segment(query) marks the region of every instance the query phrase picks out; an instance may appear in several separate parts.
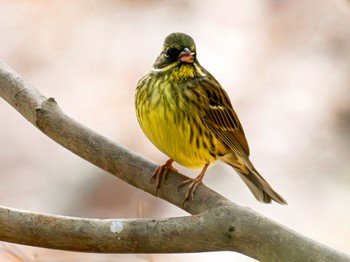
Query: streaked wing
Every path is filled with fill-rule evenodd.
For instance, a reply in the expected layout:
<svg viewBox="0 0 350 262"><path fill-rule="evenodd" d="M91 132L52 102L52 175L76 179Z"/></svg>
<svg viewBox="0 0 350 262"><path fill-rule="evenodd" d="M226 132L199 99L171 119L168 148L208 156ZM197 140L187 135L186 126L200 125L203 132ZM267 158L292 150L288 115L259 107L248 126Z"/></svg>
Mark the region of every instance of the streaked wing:
<svg viewBox="0 0 350 262"><path fill-rule="evenodd" d="M210 75L209 81L205 81L202 85L205 89L208 95L209 99L209 104L207 108L207 113L205 119L206 122L215 133L223 140L225 144L229 147L235 152L243 157L247 157L250 153L248 144L244 133L243 128L235 112L232 107L229 97L219 84L214 78L210 80L211 76Z"/></svg>
<svg viewBox="0 0 350 262"><path fill-rule="evenodd" d="M235 152L242 156L249 156L249 148L241 124L240 124L236 114L232 109L223 109L220 107L209 106L209 113L207 116L206 121L215 133ZM239 125L231 125L236 122Z"/></svg>

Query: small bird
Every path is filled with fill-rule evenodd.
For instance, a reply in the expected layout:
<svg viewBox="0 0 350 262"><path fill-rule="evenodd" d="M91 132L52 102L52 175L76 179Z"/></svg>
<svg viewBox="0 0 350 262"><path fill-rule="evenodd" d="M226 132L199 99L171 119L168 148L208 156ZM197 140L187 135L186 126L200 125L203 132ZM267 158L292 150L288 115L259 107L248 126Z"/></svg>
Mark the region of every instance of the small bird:
<svg viewBox="0 0 350 262"><path fill-rule="evenodd" d="M266 203L271 203L272 200L280 204L287 204L283 197L278 194L257 171L249 159L250 151L242 126L227 94L216 79L205 69L198 62L195 43L191 36L183 33L172 33L166 37L161 52L150 71L140 79L137 85L135 97L135 104L137 117L142 130L155 146L170 158L165 164L157 168L152 177L156 179L156 191L160 186L161 176L165 179L169 170L177 171L172 165L174 161L189 169L201 169L200 174L195 178L191 178L181 183L179 187L189 184L185 195L183 204L191 197L193 198L198 185L200 185L208 167L219 160L233 167L257 200Z"/></svg>

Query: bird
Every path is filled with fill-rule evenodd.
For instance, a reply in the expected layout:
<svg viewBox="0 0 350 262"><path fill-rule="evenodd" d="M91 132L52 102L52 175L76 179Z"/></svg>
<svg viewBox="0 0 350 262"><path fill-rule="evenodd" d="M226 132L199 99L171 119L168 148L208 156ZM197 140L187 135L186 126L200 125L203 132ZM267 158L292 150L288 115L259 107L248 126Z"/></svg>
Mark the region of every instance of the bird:
<svg viewBox="0 0 350 262"><path fill-rule="evenodd" d="M286 200L274 190L255 168L249 158L250 151L244 131L228 95L218 82L199 62L197 58L196 44L192 37L184 33L175 32L170 34L165 38L162 49L153 66L138 82L135 93L135 105L136 115L140 126L144 133L153 144L169 158L166 162L155 170L151 178L156 180L156 194L161 185L161 179L165 180L169 170L178 171L172 166L175 162L189 169L202 170L197 177L188 179L178 185L178 189L188 184L183 203L193 197L197 188L201 183L208 167L219 161L226 163L236 171L258 201L265 203L275 202L281 204L287 204Z"/></svg>

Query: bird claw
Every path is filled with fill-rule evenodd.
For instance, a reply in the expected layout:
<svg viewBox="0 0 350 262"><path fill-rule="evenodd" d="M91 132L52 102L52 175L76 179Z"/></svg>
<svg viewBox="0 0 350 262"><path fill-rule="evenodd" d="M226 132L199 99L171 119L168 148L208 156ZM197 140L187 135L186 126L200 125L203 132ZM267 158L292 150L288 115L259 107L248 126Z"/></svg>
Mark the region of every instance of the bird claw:
<svg viewBox="0 0 350 262"><path fill-rule="evenodd" d="M193 178L191 178L185 181L178 185L178 192L184 185L189 184L189 185L186 192L184 199L182 203L182 206L184 206L184 203L191 197L192 200L194 200L194 195L197 188L202 182L202 178L200 177Z"/></svg>
<svg viewBox="0 0 350 262"><path fill-rule="evenodd" d="M152 175L150 180L154 179L155 177L156 181L156 196L158 191L158 190L160 187L161 177L163 177L163 183L165 182L167 175L170 169L171 170L175 172L179 172L172 166L172 163L175 161L171 159L169 159L166 163L158 167L157 168Z"/></svg>

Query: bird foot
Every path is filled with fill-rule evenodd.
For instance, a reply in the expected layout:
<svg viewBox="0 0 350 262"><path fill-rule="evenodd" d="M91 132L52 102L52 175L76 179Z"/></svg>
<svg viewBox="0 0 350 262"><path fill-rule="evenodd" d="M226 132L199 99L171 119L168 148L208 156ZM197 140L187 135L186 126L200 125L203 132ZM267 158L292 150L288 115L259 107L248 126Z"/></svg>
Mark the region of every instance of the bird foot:
<svg viewBox="0 0 350 262"><path fill-rule="evenodd" d="M158 167L157 168L154 172L151 177L151 180L155 178L156 182L156 194L157 196L157 192L160 187L161 177L163 177L163 184L166 179L167 175L170 169L171 170L175 172L179 172L172 166L172 164L174 161L173 159L169 159L166 163Z"/></svg>
<svg viewBox="0 0 350 262"><path fill-rule="evenodd" d="M203 177L201 176L199 176L195 178L191 178L187 180L186 180L180 184L179 184L178 188L178 192L184 185L189 184L189 185L186 192L184 199L182 203L182 206L184 206L184 203L189 199L191 195L191 199L194 200L194 194L197 188L202 182Z"/></svg>

